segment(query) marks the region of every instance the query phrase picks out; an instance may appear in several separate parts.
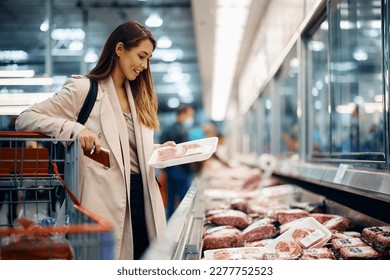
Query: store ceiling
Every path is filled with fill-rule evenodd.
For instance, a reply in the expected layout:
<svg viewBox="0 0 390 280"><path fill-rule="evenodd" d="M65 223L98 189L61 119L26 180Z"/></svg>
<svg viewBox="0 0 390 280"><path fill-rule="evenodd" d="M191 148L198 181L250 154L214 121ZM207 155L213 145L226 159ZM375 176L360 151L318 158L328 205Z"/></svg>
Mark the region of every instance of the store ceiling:
<svg viewBox="0 0 390 280"><path fill-rule="evenodd" d="M172 42L171 49L178 51L179 57L175 62L166 62L155 53L152 62L152 68L156 91L160 101L160 108L161 112L173 110L167 106L169 100L179 99L183 102L190 102L195 106L202 106L202 86L199 71L191 6L191 0L150 0L144 1L130 0L103 1L99 0L52 0L52 23L55 28L82 28L85 32L84 47L93 50L99 55L106 38L113 29L127 19L133 19L145 24L145 20L155 11L163 20L162 27L149 28L157 39L167 35ZM23 50L28 54L28 58L19 63L23 69L35 69L37 76L45 74L45 32L40 31L40 27L46 16L45 0L1 0L0 5L0 51L11 50ZM83 73L82 69L90 69L81 62L84 56L81 51L69 52L64 51L65 45L69 45L69 42L54 41L52 46L58 49L53 57L53 74L67 76L76 73ZM0 68L3 69L9 66L12 61L4 59L4 52L0 57ZM6 87L0 85L0 92L7 92L18 91L17 87L10 86ZM28 92L40 91L35 86L24 90ZM188 81L183 84L173 83L176 76L181 81ZM170 77L165 75L172 70L176 75Z"/></svg>

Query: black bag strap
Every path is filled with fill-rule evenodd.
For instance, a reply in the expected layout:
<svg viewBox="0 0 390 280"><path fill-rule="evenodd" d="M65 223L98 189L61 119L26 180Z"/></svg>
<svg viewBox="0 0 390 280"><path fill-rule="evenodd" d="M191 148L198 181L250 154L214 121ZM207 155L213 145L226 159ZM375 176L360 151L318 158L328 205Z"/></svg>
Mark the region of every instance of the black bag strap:
<svg viewBox="0 0 390 280"><path fill-rule="evenodd" d="M85 100L78 116L77 122L84 124L87 120L91 112L97 98L98 84L96 80L89 78L90 82L90 87L87 96Z"/></svg>

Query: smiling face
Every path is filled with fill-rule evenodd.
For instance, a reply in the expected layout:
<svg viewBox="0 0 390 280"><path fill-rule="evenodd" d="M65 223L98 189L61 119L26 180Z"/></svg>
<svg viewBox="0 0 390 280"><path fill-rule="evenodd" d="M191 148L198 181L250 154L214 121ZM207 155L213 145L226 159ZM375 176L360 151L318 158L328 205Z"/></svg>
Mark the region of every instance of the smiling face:
<svg viewBox="0 0 390 280"><path fill-rule="evenodd" d="M117 44L116 48L116 52L118 59L117 70L127 79L132 81L135 80L142 71L148 68L149 60L152 55L153 49L153 45L149 39L143 39L139 45L127 51L124 46L121 42Z"/></svg>

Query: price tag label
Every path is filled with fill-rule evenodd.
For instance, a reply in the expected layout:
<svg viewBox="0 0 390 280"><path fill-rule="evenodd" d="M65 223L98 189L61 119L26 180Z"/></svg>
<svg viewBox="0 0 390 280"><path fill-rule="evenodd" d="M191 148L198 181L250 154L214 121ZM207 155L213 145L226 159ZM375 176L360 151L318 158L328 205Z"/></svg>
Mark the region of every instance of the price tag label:
<svg viewBox="0 0 390 280"><path fill-rule="evenodd" d="M335 183L336 183L340 184L342 181L348 168L348 164L340 164L340 165L333 181Z"/></svg>

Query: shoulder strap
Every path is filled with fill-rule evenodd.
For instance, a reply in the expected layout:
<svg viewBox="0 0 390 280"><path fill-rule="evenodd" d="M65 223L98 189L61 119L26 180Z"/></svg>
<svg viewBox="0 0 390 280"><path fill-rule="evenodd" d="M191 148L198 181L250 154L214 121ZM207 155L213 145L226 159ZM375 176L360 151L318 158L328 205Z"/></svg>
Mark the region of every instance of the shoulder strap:
<svg viewBox="0 0 390 280"><path fill-rule="evenodd" d="M97 81L93 79L89 78L90 82L90 87L87 96L85 100L78 116L77 122L84 124L87 120L94 105L97 97L98 85Z"/></svg>

